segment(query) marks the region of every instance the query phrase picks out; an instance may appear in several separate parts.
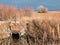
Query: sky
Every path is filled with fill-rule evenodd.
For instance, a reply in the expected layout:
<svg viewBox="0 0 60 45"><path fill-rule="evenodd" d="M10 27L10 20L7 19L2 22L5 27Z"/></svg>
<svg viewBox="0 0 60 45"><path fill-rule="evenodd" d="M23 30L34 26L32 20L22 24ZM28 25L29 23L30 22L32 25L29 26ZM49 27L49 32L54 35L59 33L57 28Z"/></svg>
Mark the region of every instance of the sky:
<svg viewBox="0 0 60 45"><path fill-rule="evenodd" d="M48 10L55 10L60 9L60 0L0 0L0 4L3 4L5 6L10 5L14 5L14 7L19 8L21 8L25 6L31 7L35 10L39 9L38 8L38 6L42 5L48 8Z"/></svg>

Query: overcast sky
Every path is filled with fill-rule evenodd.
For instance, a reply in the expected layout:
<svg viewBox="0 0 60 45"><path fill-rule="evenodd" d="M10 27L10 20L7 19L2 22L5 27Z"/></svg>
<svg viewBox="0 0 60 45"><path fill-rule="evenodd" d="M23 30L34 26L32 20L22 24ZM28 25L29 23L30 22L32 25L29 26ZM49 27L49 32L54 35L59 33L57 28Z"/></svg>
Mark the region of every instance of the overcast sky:
<svg viewBox="0 0 60 45"><path fill-rule="evenodd" d="M29 6L30 8L30 6L35 10L37 10L37 7L40 5L42 5L46 7L50 10L53 10L60 9L60 0L0 0L0 3L4 5L13 5L17 8L21 8L25 6Z"/></svg>

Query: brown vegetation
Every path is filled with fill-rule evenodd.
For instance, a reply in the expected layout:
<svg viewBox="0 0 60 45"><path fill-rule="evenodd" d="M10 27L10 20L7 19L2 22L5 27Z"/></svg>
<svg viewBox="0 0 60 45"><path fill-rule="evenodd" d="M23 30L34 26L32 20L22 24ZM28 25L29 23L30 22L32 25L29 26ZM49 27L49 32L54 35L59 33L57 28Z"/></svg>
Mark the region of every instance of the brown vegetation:
<svg viewBox="0 0 60 45"><path fill-rule="evenodd" d="M0 7L0 21L5 20L11 20L15 19L15 18L21 22L21 25L19 25L23 27L26 26L26 33L22 36L21 41L23 40L23 41L27 42L28 45L38 45L43 44L47 42L52 42L59 41L60 39L60 34L59 36L60 32L60 13L37 13L32 11L32 12L29 10L23 9L25 10L16 10L16 9L12 7L9 7L5 8L7 7L3 8ZM27 16L27 15L31 15L32 16ZM7 25L10 23L8 21L8 24ZM5 26L7 27L9 26ZM5 10L4 11L4 9L5 9ZM26 11L27 11L27 12L26 13ZM29 13L29 11L30 11L30 12ZM3 25L2 26L3 28ZM1 26L0 25L0 27L1 27ZM23 38L23 39L22 40L22 38ZM23 43L23 42L22 41L22 43Z"/></svg>

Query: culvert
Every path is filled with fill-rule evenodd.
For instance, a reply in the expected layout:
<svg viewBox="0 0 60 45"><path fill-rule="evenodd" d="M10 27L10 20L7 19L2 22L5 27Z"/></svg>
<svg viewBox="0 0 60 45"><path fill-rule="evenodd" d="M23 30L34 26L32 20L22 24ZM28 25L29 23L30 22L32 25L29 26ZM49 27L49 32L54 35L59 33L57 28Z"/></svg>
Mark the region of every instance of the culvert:
<svg viewBox="0 0 60 45"><path fill-rule="evenodd" d="M12 39L18 40L19 38L19 33L14 34L16 33L12 33Z"/></svg>

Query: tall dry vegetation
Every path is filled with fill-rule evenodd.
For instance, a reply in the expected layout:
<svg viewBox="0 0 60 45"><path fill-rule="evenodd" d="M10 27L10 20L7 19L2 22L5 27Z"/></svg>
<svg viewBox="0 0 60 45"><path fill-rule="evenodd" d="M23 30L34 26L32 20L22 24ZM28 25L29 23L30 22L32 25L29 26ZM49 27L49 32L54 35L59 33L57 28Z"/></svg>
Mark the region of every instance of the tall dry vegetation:
<svg viewBox="0 0 60 45"><path fill-rule="evenodd" d="M0 5L0 21L11 20L15 19L16 16L17 20L19 18L19 19L23 16L28 16L32 15L32 8L28 7L25 7L21 9L17 9L13 6L6 6ZM17 18L17 17L18 17L18 18Z"/></svg>
<svg viewBox="0 0 60 45"><path fill-rule="evenodd" d="M25 42L27 42L27 44L29 44L29 45L39 45L47 42L54 42L54 41L59 41L60 38L60 35L59 35L60 34L60 31L59 30L60 30L60 23L59 22L53 19L53 20L48 20L48 19L46 20L45 19L44 20L43 19L41 20L39 19L37 20L37 19L32 19L31 21L29 17L27 18L27 17L25 17L26 18L26 21L25 21L25 19L22 19L23 21L21 21L22 23L26 23L26 25L25 24L22 24L23 26L26 26L26 28L27 29L25 35L21 36L24 37L22 38L23 41L25 40ZM12 7L7 7L7 8L5 8L4 7L2 8L0 7L0 22L1 20L14 19L15 18L15 14L16 12L19 12ZM30 8L28 8L28 10L27 9L23 9L23 12L24 12L25 16L31 15L32 14L32 12ZM44 7L41 7L39 8L39 12L44 13L47 12L47 9L44 8ZM21 13L18 14L21 15ZM30 20L29 22L27 20ZM20 12L22 12L21 10ZM23 15L23 13L22 14ZM24 21L25 21L25 22ZM27 23L26 22L27 22ZM24 38L24 39L23 39Z"/></svg>
<svg viewBox="0 0 60 45"><path fill-rule="evenodd" d="M10 19L14 19L13 18L16 14L17 13L17 9L14 8L16 7L10 6L6 6L0 5L0 21L5 21Z"/></svg>
<svg viewBox="0 0 60 45"><path fill-rule="evenodd" d="M35 19L31 20L30 22L26 23L27 32L26 30L27 33L26 34L25 40L26 38L27 44L34 45L38 45L42 44L40 45L47 44L47 42L58 42L60 39L60 35L58 34L60 34L58 26L59 28L60 26L60 24L58 23L59 22L53 19L51 20L47 20L43 19L42 21Z"/></svg>
<svg viewBox="0 0 60 45"><path fill-rule="evenodd" d="M31 16L32 14L33 9L30 7L23 7L22 9L24 12L25 13L24 16Z"/></svg>

